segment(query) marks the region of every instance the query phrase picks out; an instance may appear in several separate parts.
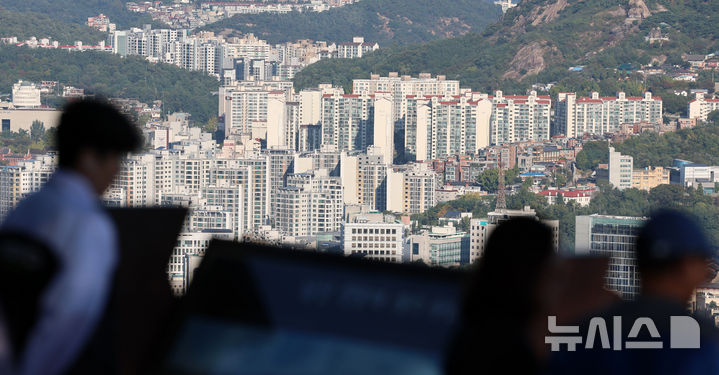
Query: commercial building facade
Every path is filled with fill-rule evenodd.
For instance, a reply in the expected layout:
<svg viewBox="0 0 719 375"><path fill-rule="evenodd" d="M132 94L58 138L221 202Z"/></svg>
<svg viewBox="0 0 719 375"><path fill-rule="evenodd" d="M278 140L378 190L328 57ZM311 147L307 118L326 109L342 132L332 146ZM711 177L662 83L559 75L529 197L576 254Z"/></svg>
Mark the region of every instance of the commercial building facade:
<svg viewBox="0 0 719 375"><path fill-rule="evenodd" d="M608 165L609 169L609 183L614 187L620 190L631 188L633 184L633 158L627 155L623 155L615 150L613 147L609 147L609 161Z"/></svg>
<svg viewBox="0 0 719 375"><path fill-rule="evenodd" d="M577 216L575 230L575 253L579 255L609 256L609 265L606 282L608 288L618 292L625 298L632 299L638 295L640 291L639 275L636 264L636 237L647 218L640 217L608 216L595 214L586 216Z"/></svg>

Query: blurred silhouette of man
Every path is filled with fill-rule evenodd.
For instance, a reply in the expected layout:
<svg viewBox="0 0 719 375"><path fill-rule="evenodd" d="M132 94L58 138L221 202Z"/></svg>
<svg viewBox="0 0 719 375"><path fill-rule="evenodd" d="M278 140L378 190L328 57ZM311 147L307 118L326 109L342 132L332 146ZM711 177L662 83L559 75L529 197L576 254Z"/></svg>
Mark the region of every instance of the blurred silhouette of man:
<svg viewBox="0 0 719 375"><path fill-rule="evenodd" d="M544 316L543 302L540 297L540 287L554 255L551 229L537 220L526 218L514 218L499 224L490 236L485 250L477 265L473 278L468 287L457 336L448 353L445 368L447 374L481 374L488 370L501 369L501 373L516 374L536 374L541 367L541 359L537 351L536 327L541 326ZM539 336L541 350L544 336Z"/></svg>
<svg viewBox="0 0 719 375"><path fill-rule="evenodd" d="M87 341L103 312L117 260L116 229L101 204L101 196L113 181L120 168L123 156L141 147L141 135L129 119L108 103L100 100L86 100L70 103L64 109L56 134L56 143L59 161L57 170L43 188L26 199L5 219L2 230L24 233L47 244L59 261L60 268L41 297L39 316L27 340L14 372L18 374L58 374L68 369Z"/></svg>
<svg viewBox="0 0 719 375"><path fill-rule="evenodd" d="M715 251L696 221L690 217L677 211L663 210L655 213L640 231L637 239L636 254L637 266L641 280L641 294L635 301L625 301L594 316L604 318L608 327L611 348L603 348L600 339L595 339L591 348L583 341L574 353L564 349L553 358L550 373L565 374L634 374L638 373L663 374L719 374L719 337L712 323L698 319L699 337L694 336L691 327L677 332L688 335L689 341L698 340L699 348L673 348L676 332L672 330L672 317L687 317L687 307L692 295L699 286L712 278L711 260L715 257ZM627 348L626 343L631 341L661 342L661 349L639 349ZM612 323L615 317L620 317L620 339L621 347L616 350ZM584 333L584 339L588 340L589 318L580 324L580 333ZM639 318L649 318L656 329L647 325L641 326L636 323ZM631 335L636 326L638 331Z"/></svg>

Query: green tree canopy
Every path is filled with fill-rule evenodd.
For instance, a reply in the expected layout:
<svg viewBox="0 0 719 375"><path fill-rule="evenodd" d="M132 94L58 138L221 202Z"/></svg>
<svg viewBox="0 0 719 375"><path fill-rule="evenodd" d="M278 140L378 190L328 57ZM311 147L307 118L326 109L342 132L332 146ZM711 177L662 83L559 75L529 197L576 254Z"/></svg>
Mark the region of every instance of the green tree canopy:
<svg viewBox="0 0 719 375"><path fill-rule="evenodd" d="M38 120L34 120L31 125L30 136L33 141L36 142L40 141L44 139L46 130L43 122Z"/></svg>

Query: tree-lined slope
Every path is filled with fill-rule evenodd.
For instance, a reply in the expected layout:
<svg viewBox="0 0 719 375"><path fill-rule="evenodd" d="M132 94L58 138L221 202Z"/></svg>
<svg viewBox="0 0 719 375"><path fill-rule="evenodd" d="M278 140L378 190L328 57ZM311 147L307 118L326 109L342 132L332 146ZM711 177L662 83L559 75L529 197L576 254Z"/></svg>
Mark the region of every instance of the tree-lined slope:
<svg viewBox="0 0 719 375"><path fill-rule="evenodd" d="M501 14L500 8L489 1L483 0L363 0L356 3L318 13L311 12L301 13L297 12L281 15L271 14L239 15L207 26L203 29L218 32L226 32L251 33L272 43L309 39L333 42L349 42L353 36L363 36L368 41L378 42L382 45L415 43L461 35L471 32L478 32L497 20Z"/></svg>
<svg viewBox="0 0 719 375"><path fill-rule="evenodd" d="M111 22L115 23L121 28L138 27L145 23L152 23L152 19L149 15L136 13L127 10L125 4L129 0L0 0L0 7L13 11L24 12L32 12L41 13L61 21L79 24L84 24L88 17L92 17L102 13L109 17Z"/></svg>
<svg viewBox="0 0 719 375"><path fill-rule="evenodd" d="M719 47L717 39L719 31L711 20L719 18L719 2L703 0L524 0L516 7L508 11L500 21L478 34L474 33L446 40L435 41L419 46L400 47L382 50L362 59L338 61L322 61L303 70L295 78L296 86L304 87L323 82L333 82L347 87L353 78L365 77L371 72L385 74L390 71L397 71L403 74L416 74L422 72L447 75L450 79L460 79L465 86L480 90L503 88L507 90L526 88L531 83L568 80L566 85L594 89L587 82L598 82L613 78L613 70L622 64L635 65L651 63L680 63L682 53L711 53ZM644 38L657 27L670 40L651 44ZM584 72L568 74L568 68L577 65L585 65Z"/></svg>
<svg viewBox="0 0 719 375"><path fill-rule="evenodd" d="M87 93L94 93L112 97L133 98L148 103L154 100L163 100L165 112L182 111L191 113L196 121L204 123L217 113L217 97L211 94L217 91L219 83L216 79L203 73L188 71L169 64L152 64L137 56L122 58L117 55L101 52L73 52L62 50L34 49L9 46L0 48L0 92L8 93L13 83L20 79L38 82L44 80L54 80L69 85L85 89Z"/></svg>
<svg viewBox="0 0 719 375"><path fill-rule="evenodd" d="M41 13L27 12L16 12L5 10L0 7L0 37L9 37L14 36L21 40L26 40L32 37L42 38L46 37L64 44L70 44L78 40L86 44L90 44L94 45L98 42L107 38L106 34L83 25L63 22Z"/></svg>

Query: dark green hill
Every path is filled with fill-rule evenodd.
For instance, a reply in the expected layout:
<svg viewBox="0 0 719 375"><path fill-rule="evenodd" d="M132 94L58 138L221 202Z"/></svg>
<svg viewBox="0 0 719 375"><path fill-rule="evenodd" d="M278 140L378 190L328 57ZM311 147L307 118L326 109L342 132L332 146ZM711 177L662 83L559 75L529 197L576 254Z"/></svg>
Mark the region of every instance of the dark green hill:
<svg viewBox="0 0 719 375"><path fill-rule="evenodd" d="M303 70L295 78L296 87L308 87L323 82L332 82L348 87L352 79L367 76L372 72L383 74L392 71L408 74L427 72L446 75L452 79L460 79L463 86L481 90L503 89L507 91L522 90L534 83L560 82L559 88L584 92L599 90L610 94L617 89L633 92L645 89L645 83L621 80L627 74L614 71L621 64L637 65L649 63L681 63L681 53L707 53L715 51L719 46L716 36L719 32L713 20L719 19L719 2L702 0L524 0L519 6L509 10L501 20L480 34L469 34L456 38L431 42L423 45L398 47L381 50L363 59L335 61L322 61ZM644 40L650 31L658 27L670 41L651 44ZM577 65L585 65L583 72L569 73L568 68Z"/></svg>
<svg viewBox="0 0 719 375"><path fill-rule="evenodd" d="M77 40L84 41L82 43L95 45L98 41L107 39L106 34L83 25L62 22L43 14L28 12L14 12L0 9L0 37L6 37L15 36L22 40L26 40L33 36L38 38L48 37L63 44L70 44Z"/></svg>
<svg viewBox="0 0 719 375"><path fill-rule="evenodd" d="M486 0L363 0L353 4L319 13L293 13L282 15L263 14L255 15L239 15L207 26L203 29L218 32L228 32L251 33L272 43L307 39L340 42L350 41L353 36L363 36L368 41L376 41L381 45L417 43L480 31L500 17L501 11L499 7Z"/></svg>
<svg viewBox="0 0 719 375"><path fill-rule="evenodd" d="M133 98L148 103L154 100L163 100L165 112L182 111L189 112L197 122L204 123L217 114L217 97L210 94L217 91L219 83L216 79L200 72L193 72L166 64L151 64L141 57L131 56L124 58L109 53L97 52L72 52L61 50L31 49L23 47L6 46L0 48L0 88L0 92L8 93L13 83L20 79L33 81L52 80L85 89L87 93L95 93L113 97Z"/></svg>
<svg viewBox="0 0 719 375"><path fill-rule="evenodd" d="M124 4L130 1L124 0L0 0L0 7L13 11L22 12L33 12L45 14L57 20L73 23L82 24L86 22L88 17L96 16L101 13L109 17L111 22L116 23L119 28L140 27L144 24L152 23L152 18L148 15L135 13L127 10Z"/></svg>

